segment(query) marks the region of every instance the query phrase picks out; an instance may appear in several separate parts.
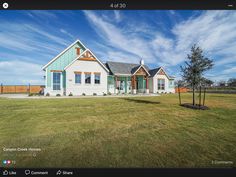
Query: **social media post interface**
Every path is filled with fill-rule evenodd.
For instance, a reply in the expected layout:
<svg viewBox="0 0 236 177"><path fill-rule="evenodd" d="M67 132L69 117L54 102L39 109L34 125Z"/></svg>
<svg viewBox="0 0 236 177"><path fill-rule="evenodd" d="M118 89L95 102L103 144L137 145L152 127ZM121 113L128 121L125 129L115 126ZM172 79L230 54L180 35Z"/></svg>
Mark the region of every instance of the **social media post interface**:
<svg viewBox="0 0 236 177"><path fill-rule="evenodd" d="M17 160L20 157L30 158L34 158L36 159L38 154L41 152L42 152L42 148L36 147L3 147L1 151L2 156L1 157L1 167L14 167L16 165L20 165L21 162Z"/></svg>

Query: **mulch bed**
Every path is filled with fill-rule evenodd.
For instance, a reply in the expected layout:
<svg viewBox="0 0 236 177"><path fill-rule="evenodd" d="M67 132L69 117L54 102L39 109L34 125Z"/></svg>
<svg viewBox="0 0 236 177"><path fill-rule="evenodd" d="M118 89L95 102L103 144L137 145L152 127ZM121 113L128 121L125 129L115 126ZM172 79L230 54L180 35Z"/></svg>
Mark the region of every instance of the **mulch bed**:
<svg viewBox="0 0 236 177"><path fill-rule="evenodd" d="M201 105L199 107L199 104L193 105L190 103L183 103L185 104L181 104L181 106L188 108L202 110L209 110L209 107Z"/></svg>

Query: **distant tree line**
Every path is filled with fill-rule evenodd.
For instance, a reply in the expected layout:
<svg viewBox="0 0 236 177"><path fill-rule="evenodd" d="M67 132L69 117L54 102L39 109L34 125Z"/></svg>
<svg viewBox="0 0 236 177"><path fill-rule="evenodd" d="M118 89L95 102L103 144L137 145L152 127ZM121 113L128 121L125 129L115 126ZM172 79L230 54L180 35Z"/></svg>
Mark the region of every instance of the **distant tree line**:
<svg viewBox="0 0 236 177"><path fill-rule="evenodd" d="M209 88L210 87L236 87L236 78L231 78L227 80L214 81L206 78L202 78L202 86ZM184 87L192 87L189 84L182 80L179 80L175 82L176 88L179 84L179 86Z"/></svg>
<svg viewBox="0 0 236 177"><path fill-rule="evenodd" d="M236 87L236 78L231 78L227 80L225 80L215 81L215 82L209 79L205 78L203 78L201 83L203 83L201 84L205 87L209 87L207 88L212 87ZM175 82L176 88L179 84L179 86L184 87L191 87L190 85L183 81L181 80L179 80Z"/></svg>
<svg viewBox="0 0 236 177"><path fill-rule="evenodd" d="M227 79L229 80L227 81L222 80L215 84L217 86L219 86L226 87L224 86L228 87L226 86L231 87L236 87L236 78L229 78L231 79Z"/></svg>

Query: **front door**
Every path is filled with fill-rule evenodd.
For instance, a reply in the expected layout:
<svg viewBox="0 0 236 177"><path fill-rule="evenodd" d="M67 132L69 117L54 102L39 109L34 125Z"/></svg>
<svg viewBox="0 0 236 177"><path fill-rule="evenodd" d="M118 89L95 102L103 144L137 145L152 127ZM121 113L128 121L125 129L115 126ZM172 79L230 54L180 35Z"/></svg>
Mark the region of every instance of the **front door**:
<svg viewBox="0 0 236 177"><path fill-rule="evenodd" d="M131 91L131 81L127 81L127 93L130 93Z"/></svg>
<svg viewBox="0 0 236 177"><path fill-rule="evenodd" d="M125 93L125 81L121 80L122 81L118 81L119 91L121 93Z"/></svg>
<svg viewBox="0 0 236 177"><path fill-rule="evenodd" d="M136 84L137 92L141 93L145 93L145 89L146 81L144 78L144 76L137 76L137 80Z"/></svg>
<svg viewBox="0 0 236 177"><path fill-rule="evenodd" d="M53 83L53 90L61 90L61 72L53 72L53 77L52 75Z"/></svg>

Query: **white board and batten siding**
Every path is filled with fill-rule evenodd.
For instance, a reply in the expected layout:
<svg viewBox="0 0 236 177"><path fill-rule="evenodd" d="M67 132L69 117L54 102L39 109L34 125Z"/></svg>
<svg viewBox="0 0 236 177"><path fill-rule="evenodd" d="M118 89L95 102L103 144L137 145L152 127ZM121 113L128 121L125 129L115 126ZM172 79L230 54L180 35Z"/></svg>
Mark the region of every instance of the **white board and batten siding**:
<svg viewBox="0 0 236 177"><path fill-rule="evenodd" d="M165 92L170 93L175 93L175 91L174 87L172 88L173 87L169 87L169 83L170 81L166 75L161 75L157 74L152 78L151 78L153 83L152 85L152 89L149 90L152 90L152 93L158 93L156 92L161 93L163 92L164 94ZM165 89L163 90L158 90L158 79L164 79L165 81Z"/></svg>
<svg viewBox="0 0 236 177"><path fill-rule="evenodd" d="M107 93L107 76L108 74L106 70L102 67L100 63L96 61L89 61L77 60L67 68L66 69L66 95L68 95L71 93L74 95L82 95L83 93L87 95L93 95L94 93L98 95L103 95L103 93ZM81 72L81 84L75 83L75 72ZM91 72L91 83L89 84L85 83L85 73L88 73L86 72ZM95 77L94 73L100 73L100 84L95 84Z"/></svg>

